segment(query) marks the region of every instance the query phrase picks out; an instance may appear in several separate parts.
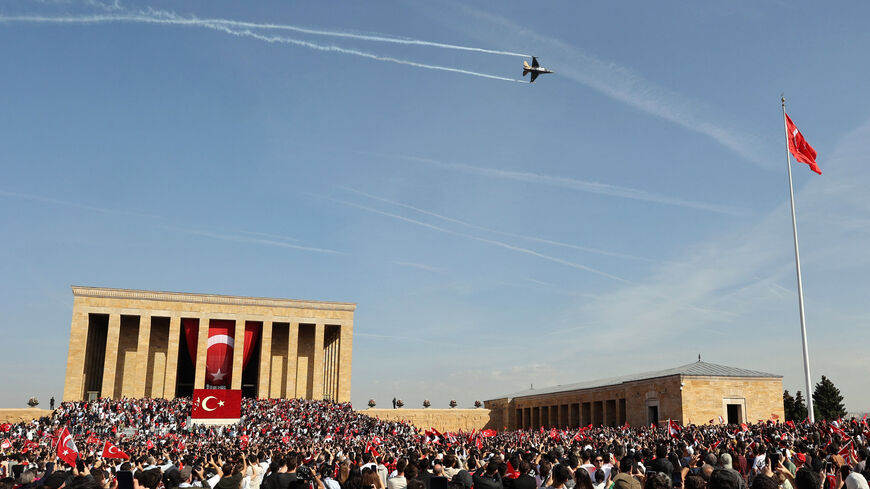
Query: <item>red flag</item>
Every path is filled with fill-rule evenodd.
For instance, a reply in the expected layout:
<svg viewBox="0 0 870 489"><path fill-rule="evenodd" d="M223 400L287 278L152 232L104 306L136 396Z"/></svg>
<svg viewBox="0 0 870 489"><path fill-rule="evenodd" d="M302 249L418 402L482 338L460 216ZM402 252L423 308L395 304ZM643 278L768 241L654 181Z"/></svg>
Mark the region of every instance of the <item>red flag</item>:
<svg viewBox="0 0 870 489"><path fill-rule="evenodd" d="M715 450L721 442L722 441L721 439L717 439L717 441L710 446L710 450Z"/></svg>
<svg viewBox="0 0 870 489"><path fill-rule="evenodd" d="M843 456L847 463L852 464L854 463L851 455L853 448L853 443L851 440L846 444L839 450L838 455Z"/></svg>
<svg viewBox="0 0 870 489"><path fill-rule="evenodd" d="M66 463L71 466L75 465L79 453L75 444L72 436L66 427L63 427L59 436L59 442L57 448L57 456Z"/></svg>
<svg viewBox="0 0 870 489"><path fill-rule="evenodd" d="M365 452L370 452L375 458L379 457L379 454L374 447L371 442L368 442L365 449Z"/></svg>
<svg viewBox="0 0 870 489"><path fill-rule="evenodd" d="M480 432L480 436L484 437L485 438L492 437L496 436L497 432L495 430L489 429L485 429Z"/></svg>
<svg viewBox="0 0 870 489"><path fill-rule="evenodd" d="M146 449L148 449L149 450L154 448L154 446L153 442L149 439L146 443Z"/></svg>
<svg viewBox="0 0 870 489"><path fill-rule="evenodd" d="M12 448L12 442L7 438L0 442L0 448L4 449L4 450Z"/></svg>
<svg viewBox="0 0 870 489"><path fill-rule="evenodd" d="M483 443L481 437L477 437L475 443L476 446L478 450L481 450L483 446Z"/></svg>
<svg viewBox="0 0 870 489"><path fill-rule="evenodd" d="M290 442L290 437L286 435L284 435L281 440L282 440L282 443L287 444Z"/></svg>
<svg viewBox="0 0 870 489"><path fill-rule="evenodd" d="M510 479L515 479L519 477L520 476L520 472L512 466L511 462L509 460L507 463L507 468L506 477Z"/></svg>
<svg viewBox="0 0 870 489"><path fill-rule="evenodd" d="M217 419L230 420L239 420L241 412L241 390L217 389L195 389L193 395L193 404L191 414L191 420L206 419L213 420Z"/></svg>
<svg viewBox="0 0 870 489"><path fill-rule="evenodd" d="M719 424L724 424L724 420L723 416L719 415L718 417L719 421Z"/></svg>
<svg viewBox="0 0 870 489"><path fill-rule="evenodd" d="M178 442L177 449L179 451L184 451L186 448L186 446L183 440Z"/></svg>
<svg viewBox="0 0 870 489"><path fill-rule="evenodd" d="M584 438L582 435L583 430L582 428L574 435L573 439L579 442L582 442Z"/></svg>
<svg viewBox="0 0 870 489"><path fill-rule="evenodd" d="M674 438L678 438L681 429L679 425L674 421L669 419L668 422L668 427L670 436Z"/></svg>
<svg viewBox="0 0 870 489"><path fill-rule="evenodd" d="M744 423L740 423L741 431L745 432L749 430L748 425Z"/></svg>
<svg viewBox="0 0 870 489"><path fill-rule="evenodd" d="M101 457L106 459L111 458L130 459L129 455L122 451L115 445L109 441L105 441L101 456Z"/></svg>
<svg viewBox="0 0 870 489"><path fill-rule="evenodd" d="M86 444L96 444L100 442L100 440L92 434L89 434L88 438L86 440Z"/></svg>
<svg viewBox="0 0 870 489"><path fill-rule="evenodd" d="M549 435L551 439L557 439L559 436L557 429L554 427L550 429Z"/></svg>
<svg viewBox="0 0 870 489"><path fill-rule="evenodd" d="M8 423L2 423L4 424L0 424L0 431L5 432L9 432L12 428L13 425Z"/></svg>
<svg viewBox="0 0 870 489"><path fill-rule="evenodd" d="M771 419L775 420L779 419L779 415L775 413L772 413L771 415Z"/></svg>
<svg viewBox="0 0 870 489"><path fill-rule="evenodd" d="M815 160L817 153L808 143L786 113L786 118L788 137L788 142L789 150L796 160L809 165L811 170L818 174L822 174Z"/></svg>

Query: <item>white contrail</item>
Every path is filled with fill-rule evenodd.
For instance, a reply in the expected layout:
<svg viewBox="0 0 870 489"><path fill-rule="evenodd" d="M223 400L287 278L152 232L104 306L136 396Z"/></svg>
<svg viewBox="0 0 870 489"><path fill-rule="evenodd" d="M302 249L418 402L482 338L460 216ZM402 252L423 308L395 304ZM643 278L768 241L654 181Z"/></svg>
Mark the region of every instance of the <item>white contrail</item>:
<svg viewBox="0 0 870 489"><path fill-rule="evenodd" d="M361 195L370 199L401 207L442 220L485 232L556 246L568 248L593 253L620 258L651 262L652 260L637 256L620 253L609 250L605 250L577 245L569 243L532 236L502 231L487 227L474 224L458 219L433 212L411 205L377 196L372 194L348 187L344 186L338 186L346 191Z"/></svg>
<svg viewBox="0 0 870 489"><path fill-rule="evenodd" d="M305 34L379 42L399 44L424 46L483 53L490 54L523 57L531 57L531 55L514 52L481 48L437 42L413 39L390 37L378 35L341 32L306 28L285 24L261 23L214 18L206 18L202 21L239 28L286 30ZM182 18L173 13L154 11L170 18Z"/></svg>
<svg viewBox="0 0 870 489"><path fill-rule="evenodd" d="M452 230L428 223L377 209L367 206L334 198L327 197L328 199L338 203L367 211L447 234L466 238L513 251L530 255L552 262L599 275L620 282L630 284L631 282L625 279L591 267L541 253L534 250L513 245L499 241L472 235Z"/></svg>
<svg viewBox="0 0 870 489"><path fill-rule="evenodd" d="M352 55L374 60L427 69L451 72L491 79L521 83L527 83L522 80L450 67L426 64L392 57L382 56L366 52L333 45L324 45L283 36L271 35L266 35L247 29L232 29L226 24L195 18L180 18L172 14L156 12L149 13L113 15L109 14L100 14L81 16L67 16L63 17L55 16L21 15L12 16L0 15L0 22L54 23L61 24L90 24L119 22L124 23L136 23L189 26L201 27L219 31L239 37L249 37L269 43L279 43L295 45L321 51L334 52Z"/></svg>
<svg viewBox="0 0 870 489"><path fill-rule="evenodd" d="M638 189L566 177L538 173L473 166L461 163L443 162L435 159L412 156L388 154L379 155L428 164L440 168L471 174L542 185L566 188L586 192L625 198L635 200L665 204L714 212L734 216L743 216L751 214L750 210L722 205L687 200L653 193Z"/></svg>

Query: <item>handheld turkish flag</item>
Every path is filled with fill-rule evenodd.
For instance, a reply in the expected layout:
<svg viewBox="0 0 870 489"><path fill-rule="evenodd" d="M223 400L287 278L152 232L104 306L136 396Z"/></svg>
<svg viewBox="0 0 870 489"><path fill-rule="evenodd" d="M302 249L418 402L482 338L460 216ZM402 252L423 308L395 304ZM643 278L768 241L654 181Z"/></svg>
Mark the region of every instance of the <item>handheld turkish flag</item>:
<svg viewBox="0 0 870 489"><path fill-rule="evenodd" d="M675 421L669 419L668 422L668 427L670 436L674 438L678 438L680 433L681 428L680 427Z"/></svg>
<svg viewBox="0 0 870 489"><path fill-rule="evenodd" d="M822 174L815 160L818 153L808 143L786 113L786 119L789 150L796 160L809 165L811 170L818 174Z"/></svg>
<svg viewBox="0 0 870 489"><path fill-rule="evenodd" d="M154 448L154 445L152 441L151 440L147 440L146 445L146 449L148 449L149 450Z"/></svg>
<svg viewBox="0 0 870 489"><path fill-rule="evenodd" d="M108 441L106 441L103 448L102 452L101 457L107 459L111 458L130 459L129 455L122 451L115 445Z"/></svg>
<svg viewBox="0 0 870 489"><path fill-rule="evenodd" d="M12 442L7 438L0 442L0 448L4 449L4 450L12 448Z"/></svg>
<svg viewBox="0 0 870 489"><path fill-rule="evenodd" d="M489 429L485 429L480 432L480 436L484 437L485 438L492 437L496 436L497 432L495 430Z"/></svg>
<svg viewBox="0 0 870 489"><path fill-rule="evenodd" d="M99 443L100 440L95 436L93 434L89 434L88 438L86 440L86 444L95 444Z"/></svg>
<svg viewBox="0 0 870 489"><path fill-rule="evenodd" d="M365 452L369 452L375 457L379 457L379 454L371 442L368 442L365 449Z"/></svg>
<svg viewBox="0 0 870 489"><path fill-rule="evenodd" d="M5 432L9 432L12 428L12 424L6 423L2 423L4 424L0 424L0 431Z"/></svg>
<svg viewBox="0 0 870 489"><path fill-rule="evenodd" d="M206 424L231 424L239 421L241 410L241 390L213 389L196 389L193 393L193 402L191 414L191 421L195 423Z"/></svg>
<svg viewBox="0 0 870 489"><path fill-rule="evenodd" d="M58 457L70 466L74 466L76 462L79 453L75 444L72 436L65 426L60 433L56 452Z"/></svg>

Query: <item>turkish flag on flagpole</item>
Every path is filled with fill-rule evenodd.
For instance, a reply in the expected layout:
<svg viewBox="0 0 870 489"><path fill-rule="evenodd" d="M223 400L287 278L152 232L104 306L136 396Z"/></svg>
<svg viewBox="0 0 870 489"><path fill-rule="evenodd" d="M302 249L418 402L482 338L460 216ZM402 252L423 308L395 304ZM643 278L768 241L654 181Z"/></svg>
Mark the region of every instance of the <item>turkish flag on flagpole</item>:
<svg viewBox="0 0 870 489"><path fill-rule="evenodd" d="M812 146L808 143L787 114L786 118L788 141L789 151L795 158L798 161L809 165L811 170L818 174L822 174L816 162L817 153Z"/></svg>
<svg viewBox="0 0 870 489"><path fill-rule="evenodd" d="M102 452L101 457L106 459L111 458L130 459L129 455L122 451L115 445L108 441L106 441L103 448Z"/></svg>
<svg viewBox="0 0 870 489"><path fill-rule="evenodd" d="M74 466L78 457L79 453L75 444L72 436L66 427L64 426L59 435L59 440L56 452L58 457L70 466Z"/></svg>

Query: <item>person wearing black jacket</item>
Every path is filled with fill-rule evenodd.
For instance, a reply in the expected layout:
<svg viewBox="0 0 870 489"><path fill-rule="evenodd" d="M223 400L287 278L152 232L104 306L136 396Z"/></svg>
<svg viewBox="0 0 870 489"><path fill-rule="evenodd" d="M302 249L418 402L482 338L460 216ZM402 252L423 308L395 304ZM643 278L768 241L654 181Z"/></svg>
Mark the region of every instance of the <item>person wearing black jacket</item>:
<svg viewBox="0 0 870 489"><path fill-rule="evenodd" d="M530 475L531 469L530 463L524 460L519 463L519 468L520 476L513 481L513 489L537 489L536 481L534 477Z"/></svg>
<svg viewBox="0 0 870 489"><path fill-rule="evenodd" d="M495 461L490 461L484 469L476 471L472 477L474 489L503 489L503 485L502 480L498 473L498 467L499 463Z"/></svg>

